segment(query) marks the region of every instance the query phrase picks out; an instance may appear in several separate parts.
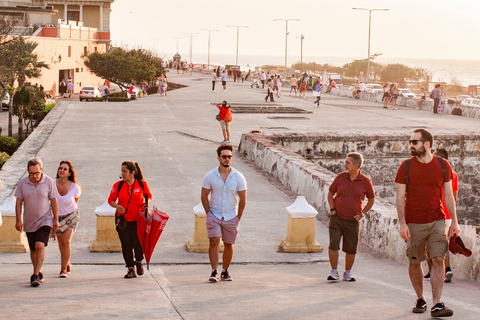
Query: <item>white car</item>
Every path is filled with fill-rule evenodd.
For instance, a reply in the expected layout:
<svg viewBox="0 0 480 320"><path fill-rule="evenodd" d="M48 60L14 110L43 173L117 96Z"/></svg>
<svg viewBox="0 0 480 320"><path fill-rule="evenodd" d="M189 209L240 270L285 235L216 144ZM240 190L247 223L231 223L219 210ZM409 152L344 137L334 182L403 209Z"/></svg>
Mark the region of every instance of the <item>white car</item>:
<svg viewBox="0 0 480 320"><path fill-rule="evenodd" d="M408 89L399 89L399 94L404 97L409 98L413 98L417 96L413 93L413 92Z"/></svg>
<svg viewBox="0 0 480 320"><path fill-rule="evenodd" d="M461 105L466 106L476 107L480 107L480 99L468 98L461 102Z"/></svg>
<svg viewBox="0 0 480 320"><path fill-rule="evenodd" d="M455 98L455 100L457 100L461 102L467 99L471 99L473 98L469 95L457 95Z"/></svg>
<svg viewBox="0 0 480 320"><path fill-rule="evenodd" d="M82 88L79 94L79 100L81 101L90 99L93 100L98 97L100 97L102 96L100 91L98 87L94 86L86 86Z"/></svg>
<svg viewBox="0 0 480 320"><path fill-rule="evenodd" d="M7 109L9 108L10 100L10 96L8 92L6 92L6 93L1 104L2 108Z"/></svg>
<svg viewBox="0 0 480 320"><path fill-rule="evenodd" d="M372 93L383 93L383 87L379 84L366 84L365 87L365 92Z"/></svg>

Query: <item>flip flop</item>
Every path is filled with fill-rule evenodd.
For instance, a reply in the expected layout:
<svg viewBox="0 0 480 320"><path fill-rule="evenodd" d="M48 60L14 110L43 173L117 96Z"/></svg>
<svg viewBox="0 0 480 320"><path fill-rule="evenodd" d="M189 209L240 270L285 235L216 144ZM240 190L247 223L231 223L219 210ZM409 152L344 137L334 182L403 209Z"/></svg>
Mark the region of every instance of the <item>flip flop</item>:
<svg viewBox="0 0 480 320"><path fill-rule="evenodd" d="M61 272L59 276L61 278L68 278L68 274L65 272Z"/></svg>

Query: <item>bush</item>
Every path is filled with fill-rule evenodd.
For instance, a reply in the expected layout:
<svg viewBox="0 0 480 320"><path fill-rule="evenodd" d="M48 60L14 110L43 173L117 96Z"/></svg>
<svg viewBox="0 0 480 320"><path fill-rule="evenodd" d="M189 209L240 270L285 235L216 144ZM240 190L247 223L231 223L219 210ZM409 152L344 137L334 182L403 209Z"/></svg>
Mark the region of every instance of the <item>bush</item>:
<svg viewBox="0 0 480 320"><path fill-rule="evenodd" d="M50 112L56 104L57 103L51 103L53 104L46 105L45 110L46 113Z"/></svg>
<svg viewBox="0 0 480 320"><path fill-rule="evenodd" d="M127 95L122 91L116 91L118 92L114 92L109 95L109 98L116 97L124 97Z"/></svg>
<svg viewBox="0 0 480 320"><path fill-rule="evenodd" d="M11 156L18 148L18 143L16 139L12 137L5 136L1 136L0 139L0 152L4 152Z"/></svg>
<svg viewBox="0 0 480 320"><path fill-rule="evenodd" d="M130 99L125 97L113 97L109 96L108 101L111 102L126 102L130 101ZM98 97L93 100L99 102L103 101L102 98Z"/></svg>
<svg viewBox="0 0 480 320"><path fill-rule="evenodd" d="M0 152L0 170L6 162L10 159L10 157L7 153L3 152Z"/></svg>

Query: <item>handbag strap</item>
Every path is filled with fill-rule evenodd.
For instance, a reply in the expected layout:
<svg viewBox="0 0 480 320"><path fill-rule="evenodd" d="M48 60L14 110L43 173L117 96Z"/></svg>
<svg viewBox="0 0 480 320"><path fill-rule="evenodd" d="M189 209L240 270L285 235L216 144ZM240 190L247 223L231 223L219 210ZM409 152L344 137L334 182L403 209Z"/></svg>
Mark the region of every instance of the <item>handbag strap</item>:
<svg viewBox="0 0 480 320"><path fill-rule="evenodd" d="M133 185L132 183L132 193L131 191L130 196L127 204L127 208L125 210L124 215L126 215L128 211L129 204L133 193L133 190L136 180L135 178ZM122 186L123 186L123 182L124 182L123 180L121 181L122 185L121 187L120 185L120 187L118 191L117 198L118 200L118 196ZM127 187L128 189L128 185L127 183Z"/></svg>

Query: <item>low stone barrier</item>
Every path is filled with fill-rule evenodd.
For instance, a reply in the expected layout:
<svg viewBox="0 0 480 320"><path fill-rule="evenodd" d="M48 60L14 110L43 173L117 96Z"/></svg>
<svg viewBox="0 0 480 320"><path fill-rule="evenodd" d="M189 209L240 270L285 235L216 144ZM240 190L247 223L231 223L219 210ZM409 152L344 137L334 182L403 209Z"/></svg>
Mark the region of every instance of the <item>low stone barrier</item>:
<svg viewBox="0 0 480 320"><path fill-rule="evenodd" d="M478 107L465 106L458 104L451 104L445 103L445 114L453 114L467 117L480 119L480 108ZM401 96L397 100L397 106L410 108L415 109L418 105L418 98L408 98ZM360 95L360 100L364 100L382 103L383 93L373 93L362 92ZM331 92L330 94L339 96L344 97L352 97L352 92L348 87L343 88L332 88ZM420 109L422 110L433 111L433 99L428 98L420 105Z"/></svg>
<svg viewBox="0 0 480 320"><path fill-rule="evenodd" d="M28 252L29 248L27 239L24 232L20 232L16 230L16 212L15 214L16 198L12 196L8 197L0 207L0 211L2 212L3 216L3 224L0 224L0 252L7 253L21 253Z"/></svg>
<svg viewBox="0 0 480 320"><path fill-rule="evenodd" d="M95 211L97 222L97 233L95 241L91 244L90 249L91 252L122 252L121 244L119 239L118 234L115 228L115 209L109 205L106 200L101 206L97 207Z"/></svg>
<svg viewBox="0 0 480 320"><path fill-rule="evenodd" d="M200 203L193 208L194 218L194 233L193 237L188 240L186 244L187 251L189 252L204 253L208 252L209 246L209 240L207 232L206 221L206 213L202 203ZM223 253L224 247L223 241L221 239L219 247L219 251Z"/></svg>
<svg viewBox="0 0 480 320"><path fill-rule="evenodd" d="M239 150L246 158L252 161L264 170L276 178L291 190L306 197L307 201L320 212L316 218L325 221L329 212L329 207L327 199L328 190L336 175L330 171L277 144L261 133L242 134ZM406 243L399 235L397 214L395 206L377 197L373 208L368 213L365 219L361 219L361 227L360 240L375 251L386 257L404 263L408 262L405 256ZM452 255L451 262L456 275L461 278L480 280L480 237L476 234L476 227L462 225L462 238L466 246L471 249L473 253L471 257L457 256Z"/></svg>

